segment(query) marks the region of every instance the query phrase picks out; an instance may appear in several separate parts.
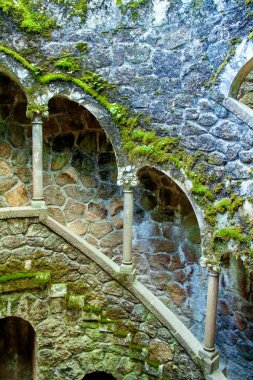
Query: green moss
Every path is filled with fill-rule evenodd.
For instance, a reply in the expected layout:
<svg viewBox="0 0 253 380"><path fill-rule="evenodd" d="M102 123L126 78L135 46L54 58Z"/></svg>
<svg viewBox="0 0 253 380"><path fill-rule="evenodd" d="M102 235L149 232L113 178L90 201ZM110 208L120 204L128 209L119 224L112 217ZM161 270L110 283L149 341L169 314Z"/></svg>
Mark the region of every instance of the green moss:
<svg viewBox="0 0 253 380"><path fill-rule="evenodd" d="M102 310L102 307L89 304L87 306L86 304L83 308L83 310L87 313L96 314L100 314Z"/></svg>
<svg viewBox="0 0 253 380"><path fill-rule="evenodd" d="M133 350L137 351L142 352L142 351L145 347L142 345L136 344L132 344L128 347L132 350Z"/></svg>
<svg viewBox="0 0 253 380"><path fill-rule="evenodd" d="M214 201L214 194L205 186L196 180L195 179L191 182L193 182L193 186L191 190L192 193L197 195L200 196L204 197L211 201Z"/></svg>
<svg viewBox="0 0 253 380"><path fill-rule="evenodd" d="M19 54L11 49L8 48L4 46L0 45L0 52L3 52L11 56L17 61L20 63L34 75L36 76L36 77L40 75L42 71L40 68L30 64L28 61Z"/></svg>
<svg viewBox="0 0 253 380"><path fill-rule="evenodd" d="M116 330L114 333L115 336L122 338L126 338L129 333L129 331L125 330Z"/></svg>
<svg viewBox="0 0 253 380"><path fill-rule="evenodd" d="M88 6L89 0L78 0L74 2L73 6L73 10L72 14L73 14L80 17L83 23L84 21L85 23L86 19L88 10Z"/></svg>
<svg viewBox="0 0 253 380"><path fill-rule="evenodd" d="M216 220L216 217L218 213L223 214L226 212L230 213L229 214L229 218L233 217L238 208L241 207L245 200L244 198L239 198L236 194L232 194L230 198L224 198L214 205L208 207L205 213L205 217L207 221L208 221L212 224L214 224Z"/></svg>
<svg viewBox="0 0 253 380"><path fill-rule="evenodd" d="M55 20L51 18L41 11L36 11L36 4L31 0L0 0L0 9L8 15L12 16L15 23L17 23L20 28L27 32L41 34L47 37L50 33L51 29L57 27Z"/></svg>
<svg viewBox="0 0 253 380"><path fill-rule="evenodd" d="M73 71L77 71L81 68L80 67L78 63L76 58L70 57L63 57L55 62L54 65L57 69L58 68L68 71L75 72Z"/></svg>
<svg viewBox="0 0 253 380"><path fill-rule="evenodd" d="M192 4L193 8L198 9L200 9L203 5L203 0L193 0L193 3Z"/></svg>
<svg viewBox="0 0 253 380"><path fill-rule="evenodd" d="M0 276L0 284L3 283L11 281L14 281L19 279L28 278L33 278L37 276L38 274L39 273L34 273L26 272L24 273L17 273L11 274Z"/></svg>
<svg viewBox="0 0 253 380"><path fill-rule="evenodd" d="M126 14L129 10L131 12L131 16L133 21L136 21L138 17L138 9L143 6L149 2L149 0L137 0L131 1L125 4L124 4L122 0L116 0L116 2L120 9L122 13L122 14Z"/></svg>
<svg viewBox="0 0 253 380"><path fill-rule="evenodd" d="M230 49L225 58L216 71L212 76L211 80L208 82L206 84L207 87L213 87L216 82L219 75L224 69L227 65L231 58L235 55L236 51L236 50L234 47Z"/></svg>
<svg viewBox="0 0 253 380"><path fill-rule="evenodd" d="M161 365L161 362L160 362L156 360L147 360L147 364L152 367L157 368Z"/></svg>
<svg viewBox="0 0 253 380"><path fill-rule="evenodd" d="M50 282L51 276L50 272L24 272L20 273L16 273L6 274L0 277L0 293L19 291L27 289L40 288L45 288L46 284Z"/></svg>
<svg viewBox="0 0 253 380"><path fill-rule="evenodd" d="M213 238L214 241L219 239L227 242L231 239L235 240L241 243L244 243L249 244L249 237L246 235L242 233L242 227L240 226L236 227L226 227L219 230L214 233Z"/></svg>
<svg viewBox="0 0 253 380"><path fill-rule="evenodd" d="M235 37L229 40L229 41L231 45L235 45L241 42L243 40L239 37Z"/></svg>
<svg viewBox="0 0 253 380"><path fill-rule="evenodd" d="M84 305L84 296L82 295L69 294L67 300L67 308L76 309L82 309Z"/></svg>
<svg viewBox="0 0 253 380"><path fill-rule="evenodd" d="M89 48L87 43L85 42L78 42L76 45L77 50L81 52L85 52L88 51Z"/></svg>

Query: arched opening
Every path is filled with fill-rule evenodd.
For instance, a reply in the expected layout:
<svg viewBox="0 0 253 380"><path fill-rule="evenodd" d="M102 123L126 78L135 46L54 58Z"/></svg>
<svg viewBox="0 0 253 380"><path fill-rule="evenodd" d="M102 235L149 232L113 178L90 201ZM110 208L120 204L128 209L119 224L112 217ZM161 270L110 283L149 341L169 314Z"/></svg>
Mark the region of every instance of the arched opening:
<svg viewBox="0 0 253 380"><path fill-rule="evenodd" d="M27 100L24 92L17 82L4 73L0 72L0 207L13 206L20 206L27 205L31 197L32 178L31 163L31 134L30 121L26 116L26 112Z"/></svg>
<svg viewBox="0 0 253 380"><path fill-rule="evenodd" d="M253 59L250 59L238 72L233 81L230 88L229 95L230 96L233 98L238 99L239 93L240 93L240 89L242 85L247 77L250 77L250 73L252 72L253 68Z"/></svg>
<svg viewBox="0 0 253 380"><path fill-rule="evenodd" d="M248 69L246 71L245 66L240 72L239 78L238 75L230 88L234 90L231 93L235 99L239 101L249 107L249 108L253 109L253 62L251 62L251 65L247 65Z"/></svg>
<svg viewBox="0 0 253 380"><path fill-rule="evenodd" d="M178 185L163 172L148 166L140 168L137 173L140 184L136 189L134 219L134 234L133 247L139 279L143 282L165 303L174 309L186 323L193 325L196 319L200 322L204 321L205 287L205 276L202 276L202 271L198 263L201 255L201 244L200 231L196 216L190 201Z"/></svg>
<svg viewBox="0 0 253 380"><path fill-rule="evenodd" d="M90 243L98 247L103 246L102 240L106 238L105 246L111 241L105 237L110 234L112 242L114 235L120 234L110 219L110 204L114 199L119 197L119 188L116 183L117 179L117 170L116 159L112 145L103 129L93 115L88 110L64 96L55 96L49 100L49 119L44 121L43 129L44 143L44 196L51 216L80 236L84 237Z"/></svg>
<svg viewBox="0 0 253 380"><path fill-rule="evenodd" d="M97 371L86 375L84 377L82 380L117 380L113 376L105 372L101 371Z"/></svg>
<svg viewBox="0 0 253 380"><path fill-rule="evenodd" d="M0 378L8 380L35 380L35 334L34 330L30 324L21 318L15 317L7 317L0 320Z"/></svg>

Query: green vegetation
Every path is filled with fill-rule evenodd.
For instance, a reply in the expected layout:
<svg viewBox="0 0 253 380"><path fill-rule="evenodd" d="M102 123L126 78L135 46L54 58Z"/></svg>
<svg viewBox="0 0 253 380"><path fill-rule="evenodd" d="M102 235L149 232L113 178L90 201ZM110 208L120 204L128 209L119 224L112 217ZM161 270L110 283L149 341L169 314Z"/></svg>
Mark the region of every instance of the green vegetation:
<svg viewBox="0 0 253 380"><path fill-rule="evenodd" d="M70 57L62 57L54 63L54 65L57 69L58 68L71 72L79 71L80 67L78 63L76 58Z"/></svg>
<svg viewBox="0 0 253 380"><path fill-rule="evenodd" d="M222 72L230 60L235 54L236 53L236 49L234 47L230 49L225 58L216 71L212 76L210 81L206 83L206 87L210 87L214 86L220 73Z"/></svg>
<svg viewBox="0 0 253 380"><path fill-rule="evenodd" d="M84 306L83 309L86 313L99 314L101 313L102 309L102 307L89 304L88 304Z"/></svg>
<svg viewBox="0 0 253 380"><path fill-rule="evenodd" d="M131 12L131 16L133 21L136 21L138 17L138 9L148 3L149 0L137 0L131 1L125 4L124 4L122 0L116 0L116 2L120 9L122 13L122 14L126 14L129 10Z"/></svg>
<svg viewBox="0 0 253 380"><path fill-rule="evenodd" d="M89 48L88 44L85 42L78 42L76 45L77 50L81 52L86 52Z"/></svg>
<svg viewBox="0 0 253 380"><path fill-rule="evenodd" d="M51 29L57 27L55 20L51 18L46 14L35 10L36 4L31 0L0 0L0 9L5 13L12 16L15 23L22 29L26 32L41 34L47 38L50 34Z"/></svg>
<svg viewBox="0 0 253 380"><path fill-rule="evenodd" d="M219 230L214 233L213 238L214 240L219 239L223 240L224 241L228 241L231 239L241 242L246 243L248 242L248 237L244 234L240 231L242 231L242 227L238 226L239 227L226 227Z"/></svg>
<svg viewBox="0 0 253 380"><path fill-rule="evenodd" d="M34 278L38 279L41 283L46 283L49 281L50 277L50 273L48 272L25 272L21 273L17 273L0 276L0 284L21 279L27 279Z"/></svg>
<svg viewBox="0 0 253 380"><path fill-rule="evenodd" d="M238 209L245 201L245 198L239 198L236 194L232 194L230 198L225 198L221 200L213 206L208 207L205 213L205 216L208 222L215 225L217 213L222 214L223 214L228 211L228 214L229 218L233 217L235 213Z"/></svg>
<svg viewBox="0 0 253 380"><path fill-rule="evenodd" d="M22 273L15 273L7 274L0 276L0 293L4 293L13 292L29 289L39 288L41 289L45 287L50 281L51 277L50 272L38 272L34 273L30 272L24 272Z"/></svg>
<svg viewBox="0 0 253 380"><path fill-rule="evenodd" d="M178 137L166 137L160 136L158 132L146 130L150 127L150 119L146 114L144 118L141 114L132 114L124 105L110 101L111 88L115 87L109 84L96 73L86 69L78 78L68 73L46 73L36 66L31 64L19 54L12 50L4 46L0 46L0 50L11 56L31 72L37 84L37 92L39 87L55 81L62 81L74 84L96 100L108 111L121 133L123 145L129 156L133 162L148 161L149 163L170 164L172 168L177 169L180 176L186 176L192 183L192 187L191 191L197 202L205 213L205 216L210 228L214 229L217 223L217 218L218 214L228 213L228 218L231 218L243 203L245 199L241 198L234 194L229 197L229 189L225 187L223 183L217 184L217 178L214 176L207 175L208 167L208 159L204 164L203 159L203 153L190 154L180 147L180 142ZM225 229L216 231L213 236L215 257L216 263L219 261L222 255L219 249L219 242L225 243L232 239L234 239L245 246L248 232L244 233L233 227ZM55 63L58 68L71 70L73 61L68 65L65 60L72 57L60 57ZM38 106L35 104L29 106L28 110L32 113L37 112L42 112L44 106ZM225 197L214 205L215 195L222 192ZM210 263L214 260L210 254Z"/></svg>

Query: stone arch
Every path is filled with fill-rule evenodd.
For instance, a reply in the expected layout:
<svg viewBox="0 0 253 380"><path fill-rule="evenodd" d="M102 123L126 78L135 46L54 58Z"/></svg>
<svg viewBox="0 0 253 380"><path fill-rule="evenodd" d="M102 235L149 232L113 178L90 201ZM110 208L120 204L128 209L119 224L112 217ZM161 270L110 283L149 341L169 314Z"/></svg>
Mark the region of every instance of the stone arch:
<svg viewBox="0 0 253 380"><path fill-rule="evenodd" d="M137 174L140 184L136 189L133 250L136 261L136 268L139 280L144 282L155 294L182 316L186 316L184 309L188 309L186 323L194 324L198 313L202 313L202 319L204 319L204 313L203 304L205 304L206 279L199 262L201 255L201 239L200 226L194 209L187 195L177 183L163 171L151 166L144 166L138 169Z"/></svg>
<svg viewBox="0 0 253 380"><path fill-rule="evenodd" d="M190 203L193 209L197 219L201 234L203 230L205 230L207 226L204 218L204 214L202 210L196 203L191 195L191 188L192 186L191 181L187 180L187 177L182 175L182 173L176 173L169 170L166 170L162 168L155 165L151 166L152 165L145 165L139 168L138 168L136 172L138 177L138 172L144 168L156 169L154 170L156 170L163 174L173 181L181 190ZM202 239L204 239L204 236L202 236Z"/></svg>
<svg viewBox="0 0 253 380"><path fill-rule="evenodd" d="M1 356L0 371L0 378L4 379L15 380L21 379L26 380L30 380L35 379L36 366L35 359L35 331L29 322L21 318L12 316L13 317L7 317L0 319L0 352Z"/></svg>
<svg viewBox="0 0 253 380"><path fill-rule="evenodd" d="M85 375L82 380L116 380L115 377L110 374L103 371L96 371Z"/></svg>
<svg viewBox="0 0 253 380"><path fill-rule="evenodd" d="M0 70L0 159L1 166L0 207L11 206L16 206L27 205L30 199L29 190L32 184L31 161L32 161L31 146L29 139L31 135L30 120L26 117L27 101L27 97L22 86L15 76L5 70Z"/></svg>
<svg viewBox="0 0 253 380"><path fill-rule="evenodd" d="M85 236L92 244L98 245L98 240L113 229L108 220L109 210L109 203L120 191L117 185L117 163L113 147L104 130L93 114L77 102L67 97L59 94L51 98L48 104L49 116L44 122L43 128L44 140L44 194L46 203L52 216L62 223L67 225L71 230L81 236ZM106 229L101 232L96 231L98 227Z"/></svg>
<svg viewBox="0 0 253 380"><path fill-rule="evenodd" d="M108 138L113 146L117 161L118 167L123 167L129 164L129 158L125 155L123 147L122 140L119 128L115 124L114 120L105 108L96 100L74 84L58 81L49 83L45 88L43 99L43 103L46 104L50 101L50 99L56 96L62 96L70 100L75 102L90 112L96 119L108 137Z"/></svg>
<svg viewBox="0 0 253 380"><path fill-rule="evenodd" d="M229 96L233 98L237 99L238 94L240 89L240 87L245 79L248 75L253 69L253 58L252 58L242 66L237 73L234 78L231 84L229 92Z"/></svg>
<svg viewBox="0 0 253 380"><path fill-rule="evenodd" d="M39 85L36 82L34 77L30 69L13 57L12 53L14 52L8 49L9 50L9 54L1 50L0 51L0 71L6 74L22 88L26 95L27 101L33 103L35 98L36 99L40 97ZM31 92L31 88L34 90Z"/></svg>

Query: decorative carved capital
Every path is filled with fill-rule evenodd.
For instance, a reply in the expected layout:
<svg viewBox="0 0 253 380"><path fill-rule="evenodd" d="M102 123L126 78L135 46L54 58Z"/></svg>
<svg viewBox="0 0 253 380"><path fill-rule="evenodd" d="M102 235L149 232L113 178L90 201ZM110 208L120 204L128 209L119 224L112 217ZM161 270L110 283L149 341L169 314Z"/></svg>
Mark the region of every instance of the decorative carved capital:
<svg viewBox="0 0 253 380"><path fill-rule="evenodd" d="M136 174L135 167L130 165L128 166L123 168L119 168L118 173L118 178L117 182L118 186L123 186L124 189L132 189L132 188L137 186L138 182L136 178Z"/></svg>
<svg viewBox="0 0 253 380"><path fill-rule="evenodd" d="M45 104L28 104L26 114L26 116L32 120L32 122L38 123L42 122L42 119L45 118L47 119L49 114L48 111L48 106Z"/></svg>
<svg viewBox="0 0 253 380"><path fill-rule="evenodd" d="M221 267L219 263L212 263L208 262L208 258L206 257L201 257L200 260L200 266L203 268L207 268L210 275L218 275L221 271Z"/></svg>

